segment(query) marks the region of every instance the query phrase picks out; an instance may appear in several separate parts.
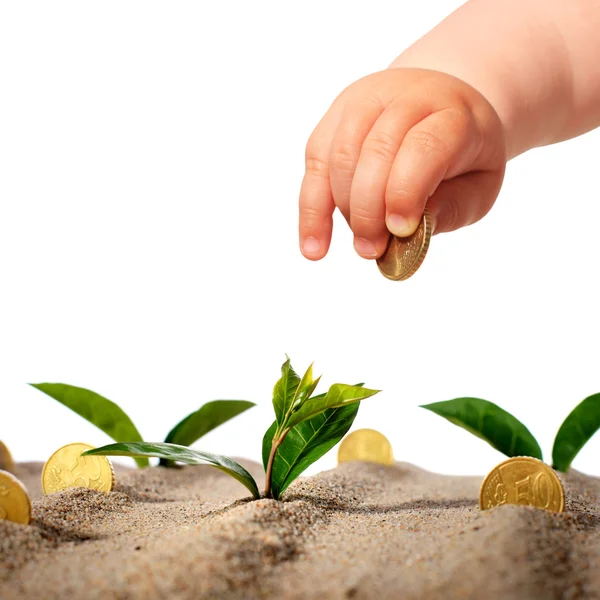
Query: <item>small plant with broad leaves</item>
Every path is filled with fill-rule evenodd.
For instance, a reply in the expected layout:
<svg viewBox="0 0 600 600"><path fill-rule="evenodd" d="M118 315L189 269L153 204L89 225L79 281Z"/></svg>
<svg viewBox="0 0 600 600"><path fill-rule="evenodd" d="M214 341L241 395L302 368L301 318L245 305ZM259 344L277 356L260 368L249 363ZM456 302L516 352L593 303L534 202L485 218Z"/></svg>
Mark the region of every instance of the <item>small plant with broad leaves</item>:
<svg viewBox="0 0 600 600"><path fill-rule="evenodd" d="M465 397L425 405L421 407L441 416L481 438L508 457L527 456L543 460L542 451L538 443L527 427L515 417L492 402L477 398ZM552 467L558 471L567 472L574 458L600 427L600 394L595 394L586 398L570 413L561 426L554 441L552 455Z"/></svg>
<svg viewBox="0 0 600 600"><path fill-rule="evenodd" d="M117 442L142 442L143 438L131 419L117 404L90 390L61 383L41 383L31 385L64 405L97 427ZM204 435L255 405L251 402L243 400L215 400L205 404L182 420L168 433L165 442L189 447ZM139 467L147 467L149 464L148 457L134 457ZM176 466L173 461L162 459L160 465L168 467Z"/></svg>
<svg viewBox="0 0 600 600"><path fill-rule="evenodd" d="M288 359L282 366L281 375L274 388L273 401L275 420L263 438L262 453L265 472L265 496L279 500L290 484L309 466L324 455L339 442L351 427L359 408L360 401L376 394L378 390L367 389L361 385L333 384L326 393L312 396L321 378L313 379L312 364L301 379L295 372ZM224 471L239 481L258 499L260 495L256 481L246 469L228 457L190 449L174 443L149 443L134 441L113 444L85 452L89 455L126 456L142 458L155 457L165 460L193 465L206 464Z"/></svg>

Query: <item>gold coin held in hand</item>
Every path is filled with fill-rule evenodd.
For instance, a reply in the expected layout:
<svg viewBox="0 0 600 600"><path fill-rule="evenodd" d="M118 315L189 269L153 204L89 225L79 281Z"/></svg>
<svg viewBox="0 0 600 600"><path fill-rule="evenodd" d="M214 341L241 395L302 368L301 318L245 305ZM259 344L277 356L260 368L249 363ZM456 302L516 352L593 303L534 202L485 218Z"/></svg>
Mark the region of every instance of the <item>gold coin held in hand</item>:
<svg viewBox="0 0 600 600"><path fill-rule="evenodd" d="M389 465L394 463L393 453L391 444L384 435L377 431L372 429L360 429L351 433L342 440L338 452L338 464L353 461L361 461Z"/></svg>
<svg viewBox="0 0 600 600"><path fill-rule="evenodd" d="M31 517L31 504L27 490L21 482L11 474L5 471L0 470L0 520L6 520L25 525L29 524Z"/></svg>
<svg viewBox="0 0 600 600"><path fill-rule="evenodd" d="M540 460L530 457L513 457L501 463L492 470L483 481L480 491L480 506L482 510L505 504L511 504L532 506L554 512L564 512L564 491L561 483L553 469Z"/></svg>
<svg viewBox="0 0 600 600"><path fill-rule="evenodd" d="M115 477L112 465L108 458L104 456L80 456L84 452L94 448L90 445L79 443L74 443L65 446L56 451L45 464L42 473L42 487L45 495L62 491L70 488L83 487L109 493L113 489L115 482Z"/></svg>
<svg viewBox="0 0 600 600"><path fill-rule="evenodd" d="M428 250L433 229L433 217L425 210L419 226L413 235L402 239L391 234L386 251L377 261L377 265L380 271L386 278L395 281L406 280L416 272L422 263Z"/></svg>
<svg viewBox="0 0 600 600"><path fill-rule="evenodd" d="M0 470L12 472L14 469L14 462L12 457L6 445L0 440Z"/></svg>

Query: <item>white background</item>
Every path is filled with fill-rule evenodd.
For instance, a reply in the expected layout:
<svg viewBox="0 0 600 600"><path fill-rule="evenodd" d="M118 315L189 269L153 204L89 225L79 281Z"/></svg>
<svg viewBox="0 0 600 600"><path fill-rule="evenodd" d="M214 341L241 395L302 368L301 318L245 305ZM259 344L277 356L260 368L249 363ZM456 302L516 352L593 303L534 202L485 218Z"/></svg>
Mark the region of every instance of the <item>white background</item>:
<svg viewBox="0 0 600 600"><path fill-rule="evenodd" d="M555 432L574 404L600 389L597 265L600 252L598 174L600 131L558 146L530 152L510 163L502 194L488 218L473 227L434 238L424 265L409 282L393 283L353 252L348 227L338 218L330 255L318 264L302 259L297 245L297 203L306 139L335 96L354 79L386 67L394 57L460 4L456 0L340 2L305 1L301 3L102 2L2 3L0 16L0 435L19 460L43 460L60 445L80 440L98 445L110 442L105 435L26 383L47 381L86 386L121 404L149 442L161 440L175 422L211 398L246 398L260 406L208 435L198 448L259 460L262 434L272 420L271 393L286 352L299 372L313 360L325 383L361 381L384 392L364 402L354 426L380 429L392 442L396 458L444 473L485 474L503 457L479 439L420 408L419 404L471 395L495 401L524 421L541 443L548 461ZM577 456L575 468L599 475L600 435ZM336 465L334 450L310 472Z"/></svg>

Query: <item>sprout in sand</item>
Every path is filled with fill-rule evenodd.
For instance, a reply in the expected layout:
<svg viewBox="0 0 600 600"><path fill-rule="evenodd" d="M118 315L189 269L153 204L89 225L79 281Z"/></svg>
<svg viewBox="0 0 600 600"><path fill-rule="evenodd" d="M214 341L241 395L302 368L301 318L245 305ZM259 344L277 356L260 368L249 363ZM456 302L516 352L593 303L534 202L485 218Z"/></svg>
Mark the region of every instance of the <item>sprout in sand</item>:
<svg viewBox="0 0 600 600"><path fill-rule="evenodd" d="M443 417L486 441L493 447L509 457L520 456L530 456L543 461L542 451L538 443L526 426L515 417L492 402L477 398L464 397L421 406ZM600 394L595 394L586 398L570 413L561 426L556 436L553 447L553 469L567 473L574 458L600 427Z"/></svg>
<svg viewBox="0 0 600 600"><path fill-rule="evenodd" d="M312 396L321 378L313 379L312 364L301 379L295 372L288 359L282 366L282 375L274 387L273 396L275 420L264 436L262 449L263 461L266 473L265 496L279 500L286 489L303 471L338 443L350 428L358 411L360 401L376 394L379 390L370 390L359 385L333 384L326 393ZM239 464L227 457L194 450L172 443L147 443L136 441L109 445L86 452L91 455L154 457L164 460L189 464L209 464L227 473L245 485L255 498L261 497L257 485L251 474Z"/></svg>
<svg viewBox="0 0 600 600"><path fill-rule="evenodd" d="M143 438L130 418L117 404L90 390L60 383L30 384L66 406L97 427L117 442L142 442ZM241 400L215 400L205 404L182 420L168 434L164 442L185 446L189 446L215 428L254 406L252 402ZM149 465L148 459L144 457L135 457L139 467L145 467ZM175 466L173 461L161 460L162 466Z"/></svg>

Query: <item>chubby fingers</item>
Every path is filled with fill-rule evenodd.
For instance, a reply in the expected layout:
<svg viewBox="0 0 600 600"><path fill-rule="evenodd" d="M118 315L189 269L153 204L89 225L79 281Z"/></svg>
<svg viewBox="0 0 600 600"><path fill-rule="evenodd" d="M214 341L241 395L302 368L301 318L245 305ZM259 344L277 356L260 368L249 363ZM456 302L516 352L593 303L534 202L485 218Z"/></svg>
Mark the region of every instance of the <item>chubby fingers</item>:
<svg viewBox="0 0 600 600"><path fill-rule="evenodd" d="M400 237L405 237L413 233L417 228L427 201L436 191L442 182L453 178L471 169L475 163L482 148L483 140L473 118L469 112L463 109L449 108L429 115L411 128L406 134L392 166L385 193L386 216L385 220L388 231Z"/></svg>
<svg viewBox="0 0 600 600"><path fill-rule="evenodd" d="M331 240L334 208L339 208L354 232L354 246L360 257L375 259L384 252L390 232L401 237L411 235L418 226L426 203L436 219L436 232L452 230L478 220L489 210L499 190L504 172L504 156L490 157L487 148L499 146L489 143L490 131L482 132L473 110L461 102L435 110L430 101L414 102L402 95L391 99L371 93L357 98L338 98L308 140L306 154L306 169L300 195L300 247L306 259L318 260L327 254Z"/></svg>
<svg viewBox="0 0 600 600"><path fill-rule="evenodd" d="M332 140L329 160L331 187L335 203L346 219L354 233L354 246L358 254L365 258L374 258L384 251L387 240L387 236L382 240L380 235L378 240L373 236L363 236L355 230L354 225L355 217L354 213L355 207L352 200L356 177L356 173L369 133L375 125L385 108L382 100L375 95L365 95L358 101L350 102L346 105ZM372 197L366 203L377 202Z"/></svg>
<svg viewBox="0 0 600 600"><path fill-rule="evenodd" d="M461 107L448 108L433 112L427 104L398 101L389 105L376 121L363 142L354 173L350 197L350 222L355 238L355 250L365 258L376 258L385 251L390 232L405 238L416 230L428 199L442 182L468 170L476 163L483 141L471 112Z"/></svg>
<svg viewBox="0 0 600 600"><path fill-rule="evenodd" d="M329 248L331 240L333 223L332 215L335 208L329 181L329 170L327 160L318 150L313 154L307 154L305 172L301 188L299 204L299 230L300 248L303 255L310 260L319 260L325 256Z"/></svg>
<svg viewBox="0 0 600 600"><path fill-rule="evenodd" d="M376 97L368 95L355 102L346 102L343 97L335 102L310 137L306 148L305 171L299 201L300 215L299 228L301 251L306 258L317 260L325 256L330 245L332 230L332 213L337 206L350 225L350 197L353 178L364 140L384 108Z"/></svg>
<svg viewBox="0 0 600 600"><path fill-rule="evenodd" d="M405 136L412 126L430 113L423 105L397 102L387 107L374 124L364 139L356 165L350 193L350 224L354 234L354 246L359 255L365 258L376 258L385 251L390 234L385 223L386 211L385 195L391 171Z"/></svg>
<svg viewBox="0 0 600 600"><path fill-rule="evenodd" d="M305 172L301 187L299 202L299 234L300 250L305 257L311 260L319 260L327 254L331 241L333 222L332 216L335 208L330 182L329 157L331 140L338 118L334 105L323 118L310 137L306 147L305 160Z"/></svg>

